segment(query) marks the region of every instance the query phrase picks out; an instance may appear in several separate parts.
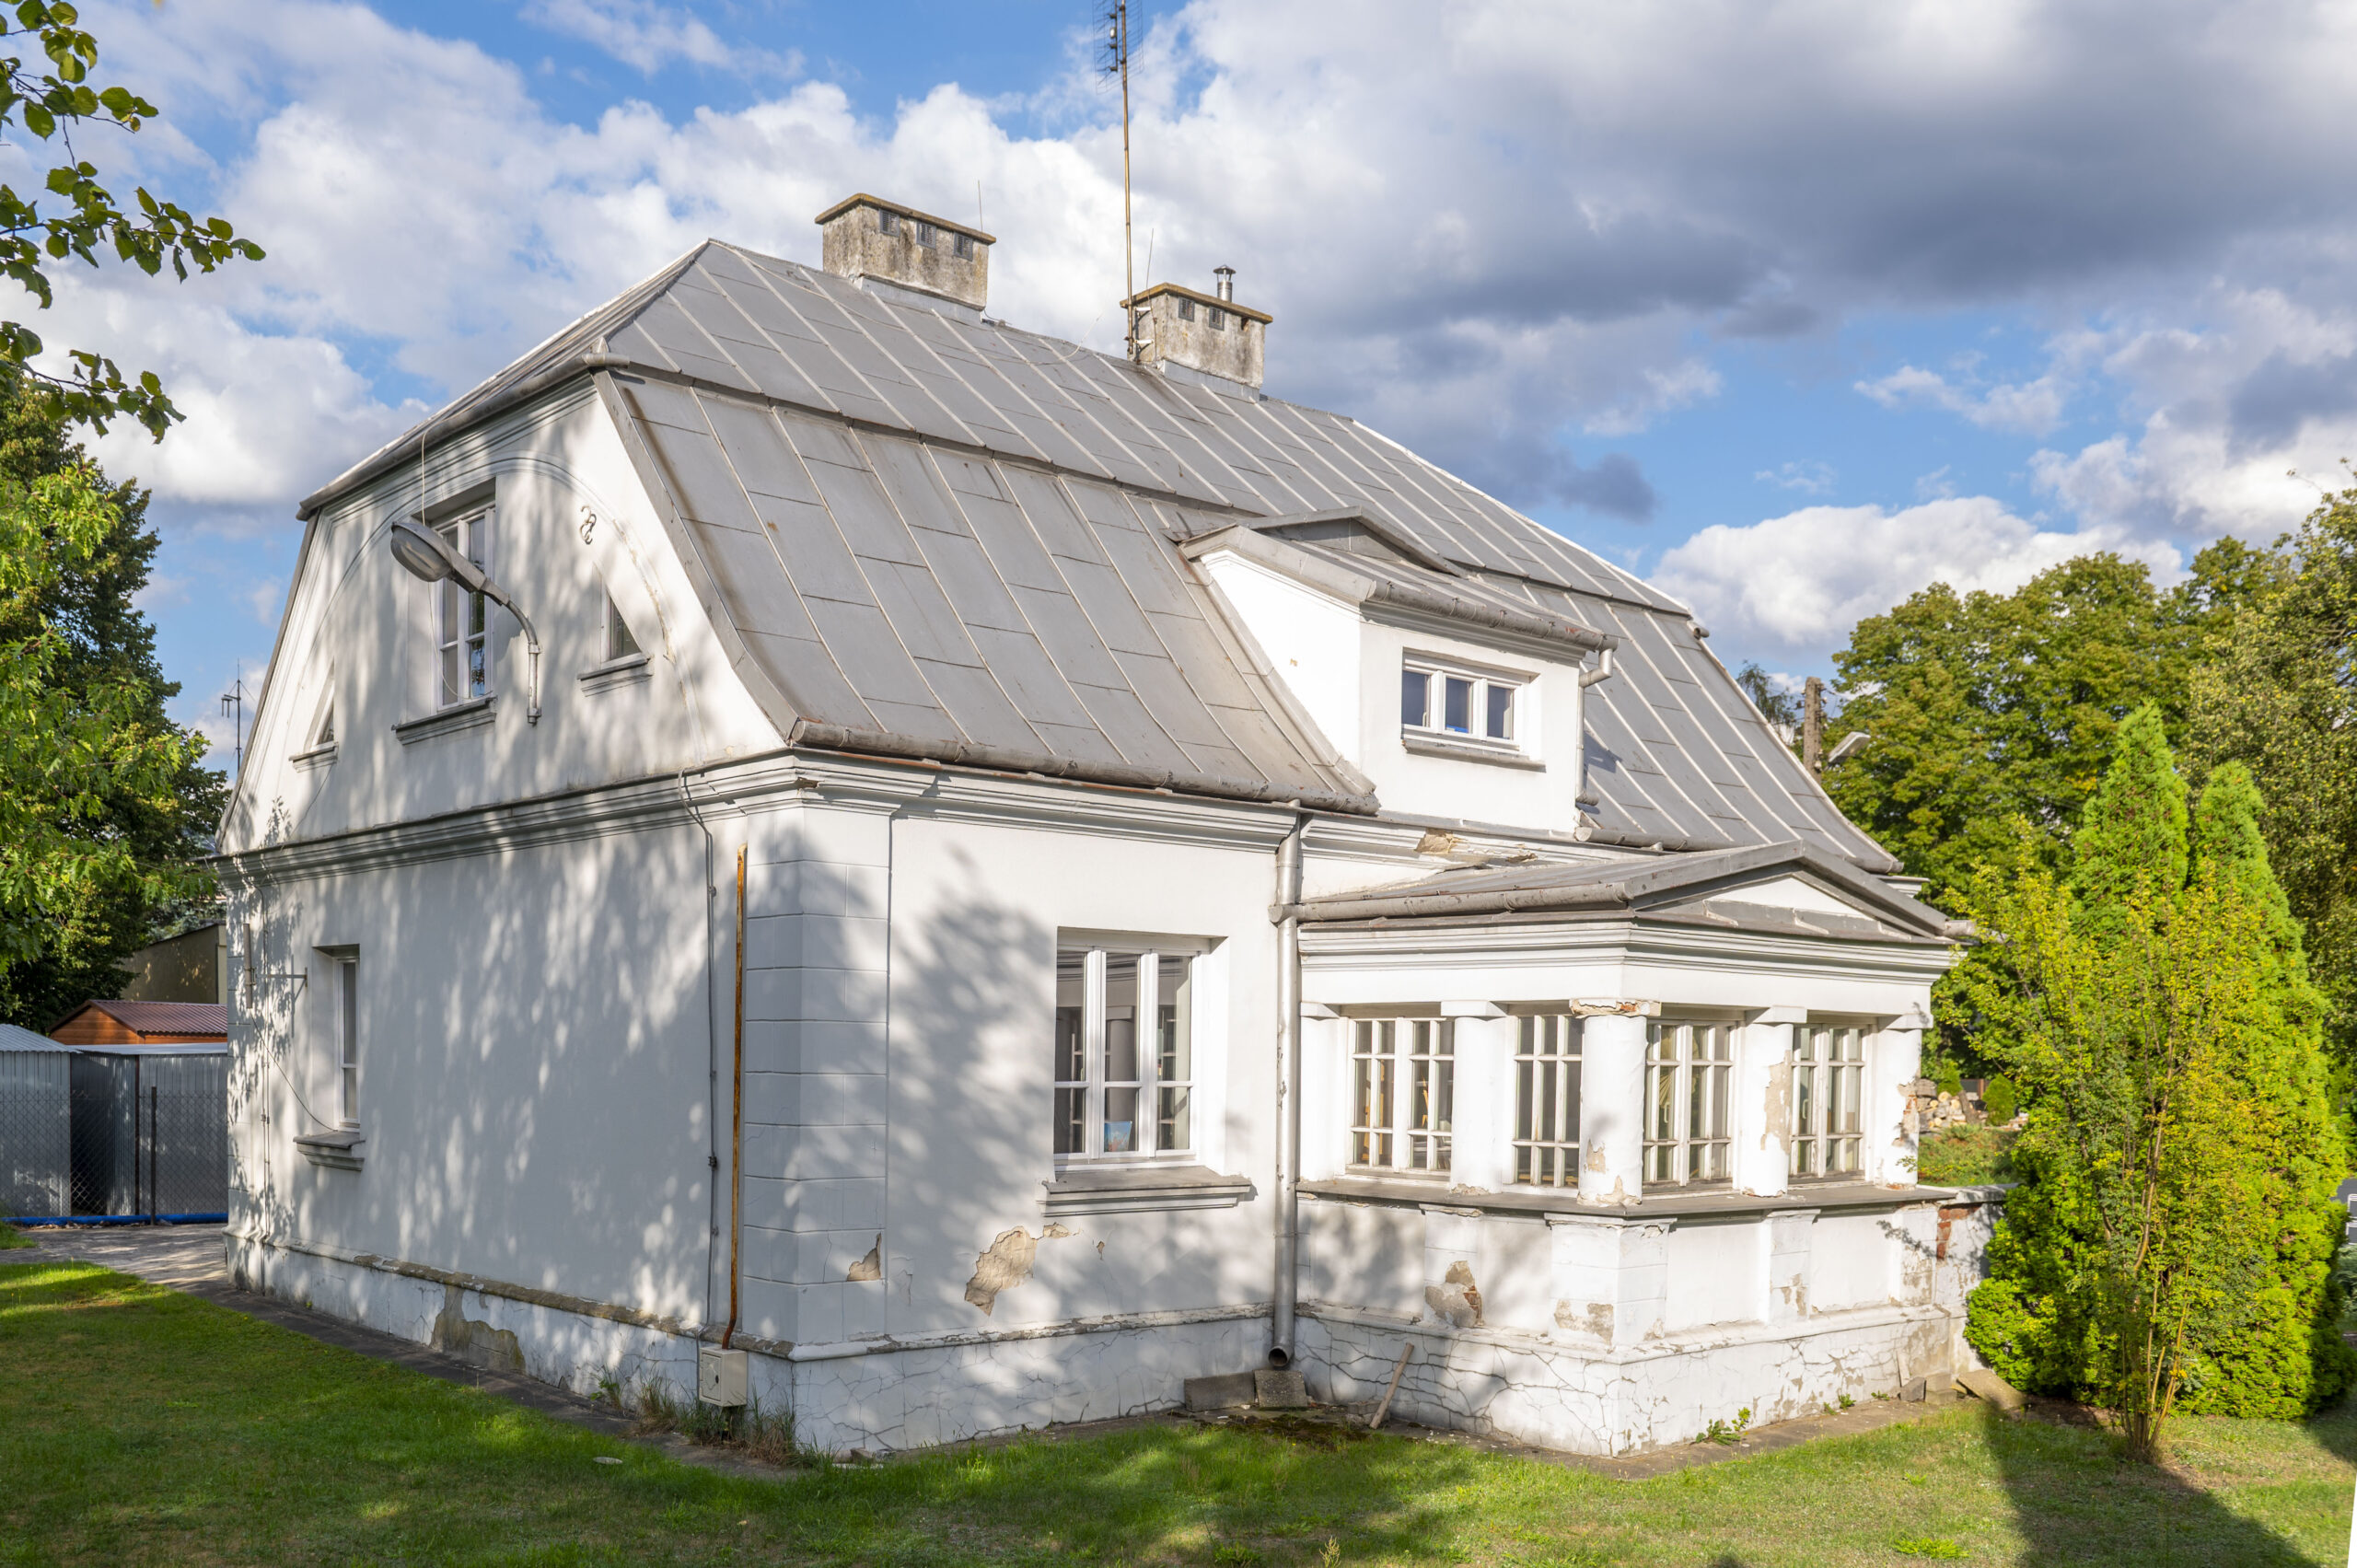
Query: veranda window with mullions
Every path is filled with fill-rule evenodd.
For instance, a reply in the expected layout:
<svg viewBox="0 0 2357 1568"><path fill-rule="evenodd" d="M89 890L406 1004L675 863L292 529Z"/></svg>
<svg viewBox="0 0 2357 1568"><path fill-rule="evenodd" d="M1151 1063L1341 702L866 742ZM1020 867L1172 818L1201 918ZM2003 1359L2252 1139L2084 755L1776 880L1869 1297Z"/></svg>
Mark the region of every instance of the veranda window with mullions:
<svg viewBox="0 0 2357 1568"><path fill-rule="evenodd" d="M1411 657L1403 667L1401 713L1402 728L1446 738L1518 745L1518 709L1525 681L1496 673L1455 668Z"/></svg>
<svg viewBox="0 0 2357 1568"><path fill-rule="evenodd" d="M1357 1168L1442 1175L1451 1169L1454 1085L1454 1024L1446 1018L1357 1019L1353 1026L1353 1086L1350 1164Z"/></svg>
<svg viewBox="0 0 2357 1568"><path fill-rule="evenodd" d="M1188 951L1066 946L1059 948L1054 1036L1054 1152L1059 1163L1132 1160L1189 1154L1192 1149L1193 974L1196 955Z"/></svg>
<svg viewBox="0 0 2357 1568"><path fill-rule="evenodd" d="M1864 1030L1851 1027L1808 1027L1795 1030L1790 1172L1795 1178L1836 1177L1857 1173L1861 1167Z"/></svg>
<svg viewBox="0 0 2357 1568"><path fill-rule="evenodd" d="M1576 1188L1581 1144L1581 1021L1569 1016L1526 1016L1518 1018L1515 1063L1515 1183Z"/></svg>
<svg viewBox="0 0 2357 1568"><path fill-rule="evenodd" d="M1646 1070L1647 1111L1643 1181L1679 1185L1724 1180L1731 1177L1731 1121L1728 1106L1732 1074L1732 1028L1724 1024L1663 1019L1649 1023Z"/></svg>

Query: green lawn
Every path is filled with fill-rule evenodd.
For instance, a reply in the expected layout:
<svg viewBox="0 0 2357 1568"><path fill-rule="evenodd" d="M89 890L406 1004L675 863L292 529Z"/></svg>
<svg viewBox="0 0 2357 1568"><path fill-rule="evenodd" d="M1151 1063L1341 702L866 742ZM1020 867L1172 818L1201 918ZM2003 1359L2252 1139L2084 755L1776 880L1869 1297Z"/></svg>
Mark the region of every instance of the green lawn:
<svg viewBox="0 0 2357 1568"><path fill-rule="evenodd" d="M1724 1565L1892 1563L1962 1554L1969 1562L2153 1565L2341 1562L2346 1547L2357 1418L2340 1414L2310 1423L2185 1423L2172 1473L2119 1465L2096 1433L1957 1409L1909 1426L1630 1483L1532 1462L1386 1436L1339 1441L1174 1427L750 1481L723 1478L90 1266L0 1265L0 1562L213 1563L1060 1562L1223 1564L1461 1563L1537 1568L1613 1562Z"/></svg>
<svg viewBox="0 0 2357 1568"><path fill-rule="evenodd" d="M29 1248L35 1244L15 1226L0 1222L0 1250Z"/></svg>
<svg viewBox="0 0 2357 1568"><path fill-rule="evenodd" d="M1931 1185L1952 1186L1981 1185L2014 1179L2008 1156L2017 1132L1981 1124L1956 1124L1924 1135L1919 1143L1917 1179Z"/></svg>

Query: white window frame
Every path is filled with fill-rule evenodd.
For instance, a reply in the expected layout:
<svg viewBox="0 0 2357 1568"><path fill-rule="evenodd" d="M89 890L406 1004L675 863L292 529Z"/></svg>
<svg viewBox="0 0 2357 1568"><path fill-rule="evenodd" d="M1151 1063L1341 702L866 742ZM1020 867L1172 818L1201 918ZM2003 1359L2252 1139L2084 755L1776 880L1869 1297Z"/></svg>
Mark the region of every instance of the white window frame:
<svg viewBox="0 0 2357 1568"><path fill-rule="evenodd" d="M1792 1123L1788 1142L1790 1176L1797 1181L1858 1178L1863 1171L1864 1045L1868 1028L1852 1022L1814 1022L1795 1028L1794 1043Z"/></svg>
<svg viewBox="0 0 2357 1568"><path fill-rule="evenodd" d="M1351 1169L1426 1178L1446 1178L1453 1168L1455 1069L1454 1019L1429 1016L1352 1018L1348 1165Z"/></svg>
<svg viewBox="0 0 2357 1568"><path fill-rule="evenodd" d="M1732 1103L1735 1026L1727 1021L1697 1017L1666 1017L1649 1021L1646 1058L1643 1183L1647 1187L1709 1185L1731 1180L1734 1133Z"/></svg>
<svg viewBox="0 0 2357 1568"><path fill-rule="evenodd" d="M1534 677L1411 652L1402 657L1400 703L1402 734L1516 754L1525 753L1527 727L1525 696L1534 686ZM1468 726L1462 730L1447 726L1446 694L1452 681L1468 687ZM1506 693L1504 734L1492 734L1491 692ZM1422 676L1424 691L1420 716L1410 712L1409 681Z"/></svg>
<svg viewBox="0 0 2357 1568"><path fill-rule="evenodd" d="M1570 1189L1577 1188L1582 1140L1581 1118L1583 1022L1578 1016L1559 1014L1523 1015L1516 1018L1515 1104L1513 1137L1514 1184Z"/></svg>
<svg viewBox="0 0 2357 1568"><path fill-rule="evenodd" d="M604 594L603 622L600 646L602 662L610 663L642 654L643 650L636 641L610 592Z"/></svg>
<svg viewBox="0 0 2357 1568"><path fill-rule="evenodd" d="M482 594L466 592L452 579L430 585L433 605L435 706L438 711L489 698L494 691L490 643L491 605ZM493 555L494 506L472 508L432 526L444 543L490 575L493 574Z"/></svg>
<svg viewBox="0 0 2357 1568"><path fill-rule="evenodd" d="M332 958L336 973L336 1018L335 1028L341 1125L347 1128L358 1127L360 1109L359 1083L360 1060L357 955L342 955Z"/></svg>
<svg viewBox="0 0 2357 1568"><path fill-rule="evenodd" d="M1051 1141L1056 1167L1190 1161L1202 1133L1201 1109L1196 1095L1202 1045L1202 1009L1197 1005L1207 945L1185 938L1087 939L1067 935L1058 942L1056 983L1059 992L1051 1042L1052 1064ZM1134 1031L1138 1005L1126 1021L1110 1016L1109 973L1115 958L1134 959L1133 995L1156 997L1156 1019L1150 1040L1134 1044L1137 1078L1110 1079L1109 1044L1116 1025L1127 1021ZM1108 1150L1109 1097L1132 1093L1130 1148ZM1162 1018L1159 1000L1166 971L1173 966L1185 966L1169 1018ZM1078 1014L1065 999L1067 960L1078 959ZM1167 1060L1176 1041L1184 1041L1184 1074ZM1074 1044L1079 1050L1081 1075L1070 1075ZM1183 1136L1165 1129L1182 1115L1186 1119ZM1079 1124L1075 1137L1071 1123L1076 1112Z"/></svg>

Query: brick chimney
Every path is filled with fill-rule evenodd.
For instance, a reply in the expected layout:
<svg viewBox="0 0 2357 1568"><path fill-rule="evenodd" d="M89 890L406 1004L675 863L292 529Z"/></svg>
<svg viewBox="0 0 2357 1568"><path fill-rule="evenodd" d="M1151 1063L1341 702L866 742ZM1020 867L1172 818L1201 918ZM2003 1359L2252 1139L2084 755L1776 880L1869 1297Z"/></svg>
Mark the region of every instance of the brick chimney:
<svg viewBox="0 0 2357 1568"><path fill-rule="evenodd" d="M1257 389L1262 384L1264 366L1264 331L1274 318L1266 313L1237 306L1233 299L1233 268L1216 268L1215 293L1206 294L1172 284L1157 284L1139 293L1132 303L1140 309L1141 364L1174 365Z"/></svg>
<svg viewBox="0 0 2357 1568"><path fill-rule="evenodd" d="M834 204L814 219L821 227L824 271L848 279L862 280L925 296L917 303L948 302L980 312L986 305L989 250L995 238L983 231L861 192Z"/></svg>

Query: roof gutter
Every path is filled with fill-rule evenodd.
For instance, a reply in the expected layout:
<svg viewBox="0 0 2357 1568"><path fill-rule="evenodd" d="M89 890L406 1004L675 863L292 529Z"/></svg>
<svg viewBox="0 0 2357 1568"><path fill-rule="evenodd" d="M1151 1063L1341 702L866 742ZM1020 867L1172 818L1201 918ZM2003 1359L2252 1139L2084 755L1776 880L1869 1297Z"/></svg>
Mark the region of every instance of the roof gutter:
<svg viewBox="0 0 2357 1568"><path fill-rule="evenodd" d="M916 760L1095 784L1269 804L1295 804L1306 808L1363 816L1376 815L1378 803L1370 796L1265 781L1245 780L1105 763L963 741L950 741L841 726L804 719L796 721L787 739L791 746Z"/></svg>

